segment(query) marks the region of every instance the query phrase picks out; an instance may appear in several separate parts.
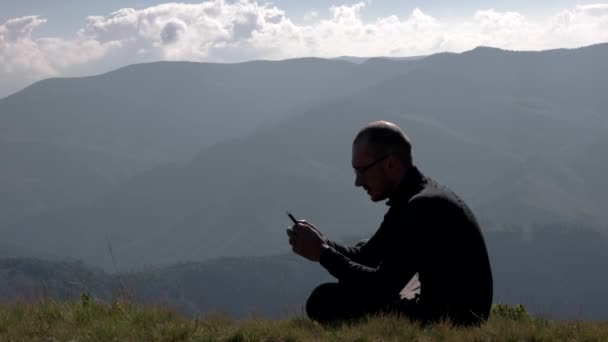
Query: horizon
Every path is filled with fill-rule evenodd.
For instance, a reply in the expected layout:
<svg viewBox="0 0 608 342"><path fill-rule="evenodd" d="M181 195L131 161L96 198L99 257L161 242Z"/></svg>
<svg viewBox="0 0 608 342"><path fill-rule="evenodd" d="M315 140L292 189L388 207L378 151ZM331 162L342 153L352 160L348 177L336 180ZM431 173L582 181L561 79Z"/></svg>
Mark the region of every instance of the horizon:
<svg viewBox="0 0 608 342"><path fill-rule="evenodd" d="M160 63L181 63L204 64L216 64L233 65L244 64L254 62L278 62L294 60L309 59L336 60L340 60L349 63L359 64L367 62L370 59L390 59L394 60L414 58L415 59L423 59L434 55L447 53L460 54L466 53L481 48L485 48L511 52L547 52L563 50L573 50L582 49L594 46L608 44L608 41L570 48L566 47L545 49L543 50L515 50L502 48L494 46L480 45L464 51L459 52L441 51L426 55L404 56L363 56L343 55L331 57L305 56L280 59L255 59L231 62L213 61L168 60L158 60L133 63L115 67L115 68L94 73L77 75L69 75L44 78L39 80L34 81L8 94L3 95L0 92L0 101L4 99L20 92L41 81L52 79L72 79L98 76L117 71L130 66L139 65L144 65ZM349 61L350 58L362 60L359 62Z"/></svg>
<svg viewBox="0 0 608 342"><path fill-rule="evenodd" d="M460 53L478 46L487 46L516 51L541 51L559 48L574 48L608 42L608 2L542 1L531 4L520 1L508 3L467 1L456 5L446 1L399 3L395 1L314 1L301 4L290 0L264 1L226 1L222 0L167 2L161 0L87 1L75 4L60 0L52 6L41 0L16 1L7 0L0 7L0 97L5 97L37 81L51 77L73 77L104 73L128 65L157 61L181 61L235 63L256 60L281 60L307 57L330 58L349 56L361 58L426 56L442 52Z"/></svg>

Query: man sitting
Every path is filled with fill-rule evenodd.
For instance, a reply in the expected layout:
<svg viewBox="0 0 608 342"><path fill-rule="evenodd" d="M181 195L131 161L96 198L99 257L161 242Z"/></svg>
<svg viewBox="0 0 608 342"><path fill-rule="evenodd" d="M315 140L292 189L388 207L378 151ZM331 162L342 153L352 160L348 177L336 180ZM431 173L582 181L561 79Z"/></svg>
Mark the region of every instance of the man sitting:
<svg viewBox="0 0 608 342"><path fill-rule="evenodd" d="M476 325L488 320L493 294L493 282L487 250L480 228L473 214L463 200L450 190L424 175L413 163L410 141L399 127L389 122L379 121L367 125L355 137L352 148L352 165L356 175L355 186L364 188L374 203L387 199L389 208L379 228L370 239L352 247L343 246L324 237L314 225L302 220L287 230L289 242L296 254L321 264L339 282L322 284L313 291L306 304L306 312L311 319L324 323L356 319L368 314L381 313L397 313L424 324L445 320L461 325ZM401 295L404 288L417 272L420 285L420 294L411 300Z"/></svg>

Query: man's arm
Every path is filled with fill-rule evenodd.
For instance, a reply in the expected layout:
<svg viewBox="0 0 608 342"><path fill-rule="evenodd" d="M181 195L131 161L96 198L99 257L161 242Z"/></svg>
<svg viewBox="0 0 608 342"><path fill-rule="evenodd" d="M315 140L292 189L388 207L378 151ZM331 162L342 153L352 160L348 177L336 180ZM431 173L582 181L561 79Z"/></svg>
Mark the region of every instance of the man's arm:
<svg viewBox="0 0 608 342"><path fill-rule="evenodd" d="M325 268L342 283L349 284L354 284L359 288L368 290L379 295L397 294L415 274L416 270L408 264L408 260L404 260L400 263L394 263L390 265L384 262L377 267L373 268L355 262L329 247L322 255L320 261L321 265Z"/></svg>
<svg viewBox="0 0 608 342"><path fill-rule="evenodd" d="M351 247L342 245L336 242L328 240L327 244L336 251L352 261L363 265L372 266L378 265L381 259L381 256L378 249L378 239L375 234L372 238L366 241L362 241Z"/></svg>
<svg viewBox="0 0 608 342"><path fill-rule="evenodd" d="M429 222L424 222L421 208L413 203L409 203L407 213L396 213L391 217L387 217L379 230L389 234L388 239L383 239L383 246L378 247L385 249L385 255L378 267L369 267L355 261L331 246L323 251L320 258L320 262L331 274L342 282L353 283L360 287L387 294L398 293L414 275L418 271L416 261L419 256L419 247L422 242L420 231L428 228Z"/></svg>
<svg viewBox="0 0 608 342"><path fill-rule="evenodd" d="M333 241L327 241L328 245L336 251L352 261L356 263L371 267L377 267L382 259L387 236L391 233L386 229L388 228L381 225L371 238L366 241L365 240L358 243L354 246L350 247L342 245ZM386 221L386 216L384 218Z"/></svg>
<svg viewBox="0 0 608 342"><path fill-rule="evenodd" d="M383 240L382 236L387 234L382 232L382 226L368 241L363 241L352 247L347 247L325 238L315 226L303 220L297 223L293 228L287 229L287 234L289 238L289 242L294 252L312 261L319 261L323 248L331 247L348 258L358 263L368 266L374 267L378 265L382 257L381 245Z"/></svg>

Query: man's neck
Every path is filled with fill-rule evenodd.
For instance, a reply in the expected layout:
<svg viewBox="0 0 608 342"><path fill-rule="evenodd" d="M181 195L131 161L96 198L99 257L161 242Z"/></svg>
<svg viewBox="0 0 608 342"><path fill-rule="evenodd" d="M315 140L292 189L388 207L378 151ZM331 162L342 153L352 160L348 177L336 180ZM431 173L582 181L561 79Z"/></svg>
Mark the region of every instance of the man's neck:
<svg viewBox="0 0 608 342"><path fill-rule="evenodd" d="M397 182L395 182L395 185L393 189L389 198L396 194L400 189L403 185L403 181L404 183L406 179L408 174L412 168L413 167L408 167L404 169L404 170L401 174Z"/></svg>

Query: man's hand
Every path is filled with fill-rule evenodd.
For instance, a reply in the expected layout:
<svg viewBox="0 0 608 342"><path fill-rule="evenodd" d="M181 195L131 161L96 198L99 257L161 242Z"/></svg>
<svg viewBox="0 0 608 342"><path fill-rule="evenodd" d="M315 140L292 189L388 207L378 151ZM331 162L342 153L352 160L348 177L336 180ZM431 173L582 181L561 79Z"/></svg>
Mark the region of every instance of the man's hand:
<svg viewBox="0 0 608 342"><path fill-rule="evenodd" d="M322 251L328 247L327 240L313 225L302 220L291 228L287 230L290 245L292 246L292 250L297 254L312 261L319 261Z"/></svg>

